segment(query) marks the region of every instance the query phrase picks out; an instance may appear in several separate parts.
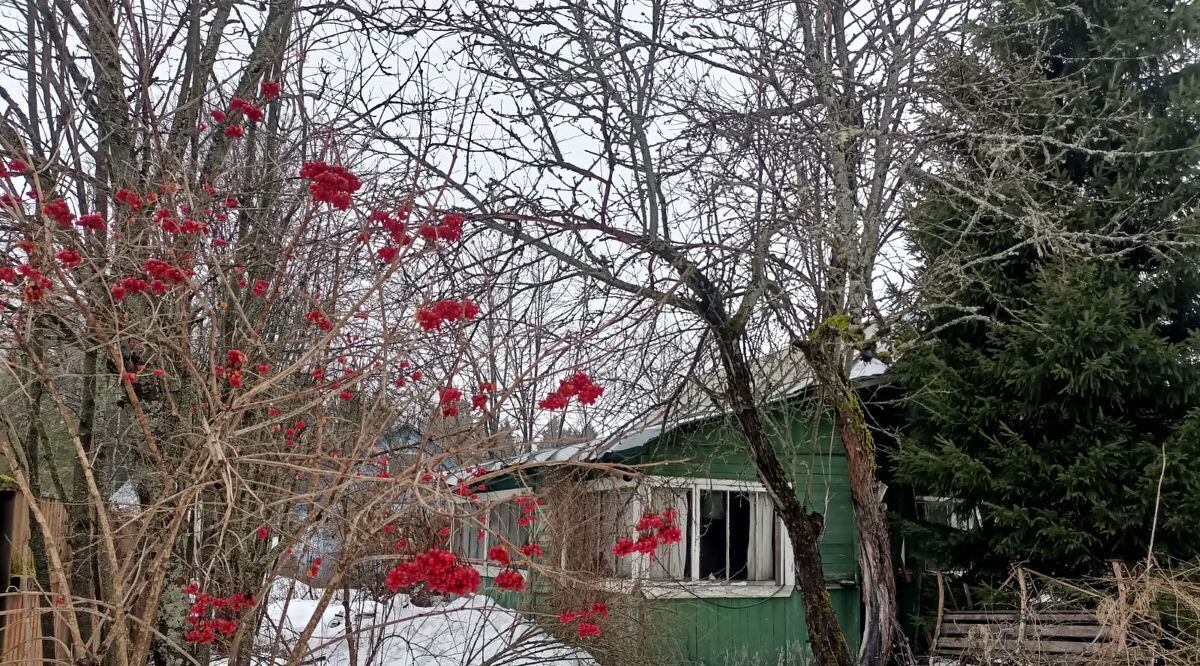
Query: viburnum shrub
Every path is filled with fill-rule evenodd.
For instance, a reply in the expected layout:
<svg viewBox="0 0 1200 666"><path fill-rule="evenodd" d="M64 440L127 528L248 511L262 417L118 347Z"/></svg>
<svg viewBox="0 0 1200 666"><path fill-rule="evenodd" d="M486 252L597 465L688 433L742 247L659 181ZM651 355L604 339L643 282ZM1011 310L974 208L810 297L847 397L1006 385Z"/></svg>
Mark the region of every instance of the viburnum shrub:
<svg viewBox="0 0 1200 666"><path fill-rule="evenodd" d="M458 389L451 387L443 387L439 389L439 401L442 415L447 417L456 415L459 411L458 402L462 397L462 392Z"/></svg>
<svg viewBox="0 0 1200 666"><path fill-rule="evenodd" d="M537 513L538 507L545 503L543 499L530 496L519 496L514 498L514 502L520 507L522 514L517 520L517 524L521 526L528 526L537 520Z"/></svg>
<svg viewBox="0 0 1200 666"><path fill-rule="evenodd" d="M472 283L457 266L474 233L465 214L422 204L408 192L389 202L379 196L395 183L378 184L344 166L353 163L336 137L303 145L303 164L262 155L283 88L278 82L253 80L239 86L240 97L212 89L183 126L204 155L220 144L232 157L210 173L177 173L195 158L149 163L87 183L84 208L75 189L48 176L47 166L6 154L0 164L0 320L6 363L24 363L21 376L40 384L45 418L58 418L54 432L86 438L91 453L65 449L78 471L90 471L97 458L126 467L140 479L136 499L122 523L135 542L112 552L188 552L194 571L146 564L104 566L112 573L97 607L127 611L121 622L97 622L108 646L142 639L120 627L157 627L152 604L139 604L191 579L186 641L235 651L232 639L276 571L309 583L341 579L357 562L316 558L312 534L332 532L349 546L360 534L379 534L388 557L402 558L378 588L463 596L480 591L480 574L446 547L451 515L424 521L428 534L416 533L399 498L431 499L411 506L443 506L446 499L479 511L478 494L489 490L484 466L453 477L429 461L392 465L371 448L387 435L396 413L442 414L475 461L492 457L485 424L504 415L504 395L520 386L499 381L533 374L513 367L485 382L445 360L488 314L469 296ZM547 565L539 544L511 544L488 552L499 570L494 587L510 592L526 591L528 570ZM579 372L563 382L555 396L593 405L604 389ZM97 541L76 556L93 565L105 565L104 524L89 525ZM537 522L541 498L522 496L519 525ZM246 590L229 596L200 593L204 590ZM103 498L90 515L109 515ZM163 137L146 136L145 153Z"/></svg>
<svg viewBox="0 0 1200 666"><path fill-rule="evenodd" d="M502 566L508 566L510 563L510 558L507 549L503 546L496 546L488 551L487 556L488 559Z"/></svg>
<svg viewBox="0 0 1200 666"><path fill-rule="evenodd" d="M418 233L424 239L431 242L442 241L453 242L461 239L463 227L466 219L464 215L453 213L446 213L443 217L441 224L428 224L421 226Z"/></svg>

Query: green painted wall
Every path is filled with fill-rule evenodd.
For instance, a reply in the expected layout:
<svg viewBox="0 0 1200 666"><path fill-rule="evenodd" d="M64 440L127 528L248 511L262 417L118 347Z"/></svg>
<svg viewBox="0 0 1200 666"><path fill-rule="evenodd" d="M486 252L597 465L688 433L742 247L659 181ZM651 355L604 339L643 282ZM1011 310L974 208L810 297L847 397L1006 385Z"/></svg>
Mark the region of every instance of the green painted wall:
<svg viewBox="0 0 1200 666"><path fill-rule="evenodd" d="M663 599L646 602L643 608L654 616L645 620L671 639L663 663L702 664L706 666L793 666L809 663L803 603L798 589L790 597L761 599ZM831 597L853 650L857 649L860 630L859 593L857 586L856 533L844 454L828 420L817 425L811 411L802 404L792 404L769 411L769 430L799 496L825 515L826 529L821 550ZM737 432L729 422L711 422L675 430L639 450L616 456L618 461L633 464L663 463L646 470L648 474L757 481L752 463L740 446Z"/></svg>
<svg viewBox="0 0 1200 666"><path fill-rule="evenodd" d="M678 639L676 658L684 663L723 666L728 665L797 666L810 664L811 653L808 648L801 596L797 590L788 598L746 599L662 600L653 603L658 621L671 628L671 635ZM854 588L830 589L831 598L844 628L855 631L858 626L858 593Z"/></svg>
<svg viewBox="0 0 1200 666"><path fill-rule="evenodd" d="M860 632L859 592L855 584L857 578L856 533L845 458L830 422L817 423L812 411L801 404L791 404L768 412L768 429L798 495L827 517L821 552L831 596L849 640L856 647ZM660 600L655 603L661 617L673 627L682 640L682 656L692 663L711 665L732 664L774 666L806 663L808 652L803 603L798 589L789 598ZM665 464L649 470L652 474L757 481L755 471L732 422L724 421L687 427L658 439L625 460L642 464L683 459L687 462Z"/></svg>

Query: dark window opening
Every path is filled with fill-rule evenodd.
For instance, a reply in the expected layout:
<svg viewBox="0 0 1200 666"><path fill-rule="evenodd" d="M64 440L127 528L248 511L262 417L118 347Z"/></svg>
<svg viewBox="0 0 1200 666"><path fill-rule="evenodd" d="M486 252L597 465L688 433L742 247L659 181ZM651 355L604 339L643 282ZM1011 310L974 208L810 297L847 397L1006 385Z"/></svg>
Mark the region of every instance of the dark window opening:
<svg viewBox="0 0 1200 666"><path fill-rule="evenodd" d="M699 575L700 579L724 579L726 570L727 535L726 524L727 513L726 508L727 493L719 491L700 490L699 525L700 532Z"/></svg>
<svg viewBox="0 0 1200 666"><path fill-rule="evenodd" d="M748 580L748 574L751 513L751 503L748 493L729 493L729 520L728 557L730 574L729 578L733 580Z"/></svg>

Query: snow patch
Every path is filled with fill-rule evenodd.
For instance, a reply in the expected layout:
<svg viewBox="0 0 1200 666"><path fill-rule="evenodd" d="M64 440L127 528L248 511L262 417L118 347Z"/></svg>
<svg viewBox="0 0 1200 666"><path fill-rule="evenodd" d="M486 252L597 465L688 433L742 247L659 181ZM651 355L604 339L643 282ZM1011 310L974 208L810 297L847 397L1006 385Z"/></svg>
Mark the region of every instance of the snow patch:
<svg viewBox="0 0 1200 666"><path fill-rule="evenodd" d="M429 607L416 606L402 593L380 603L358 589L349 591L349 618L354 632L347 640L345 593L338 591L330 594L332 599L319 616L302 661L330 666L462 666L484 663L512 666L597 666L587 653L561 643L515 611L503 607L484 595L457 598ZM294 646L311 619L316 616L324 590L289 580L280 580L269 591L265 618L256 638L261 653L271 654L279 664ZM357 652L355 662L351 661L351 639Z"/></svg>

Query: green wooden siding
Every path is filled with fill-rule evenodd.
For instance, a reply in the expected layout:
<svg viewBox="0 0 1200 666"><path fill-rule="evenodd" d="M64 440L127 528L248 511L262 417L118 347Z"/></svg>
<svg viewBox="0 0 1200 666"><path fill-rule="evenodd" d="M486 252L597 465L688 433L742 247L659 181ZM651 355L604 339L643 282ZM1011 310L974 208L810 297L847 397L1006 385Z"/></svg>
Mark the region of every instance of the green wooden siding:
<svg viewBox="0 0 1200 666"><path fill-rule="evenodd" d="M798 589L788 597L759 599L713 598L678 598L647 601L643 607L654 616L646 618L647 626L662 627L669 640L661 663L697 664L707 666L793 666L810 663L803 603ZM856 532L844 453L827 420L816 426L812 411L801 404L781 406L768 413L768 429L799 497L811 507L825 514L825 533L821 548L831 598L852 648L856 651L861 629L857 582ZM757 481L755 471L731 422L711 422L677 429L636 450L617 455L619 462L655 465L645 472L654 475ZM516 600L506 595L500 602L513 604Z"/></svg>
<svg viewBox="0 0 1200 666"><path fill-rule="evenodd" d="M752 599L724 599L660 600L653 603L659 621L671 629L671 635L679 639L678 651L673 660L685 663L712 666L796 666L807 665L811 658L804 619L804 609L800 593L796 591L788 598ZM844 627L849 629L858 627L858 591L852 588L830 589L831 599Z"/></svg>
<svg viewBox="0 0 1200 666"><path fill-rule="evenodd" d="M857 580L857 541L846 459L830 423L825 421L815 428L812 413L801 405L793 405L768 412L767 426L782 462L788 470L796 492L809 506L826 515L825 533L821 549L827 580L836 584L845 584ZM721 422L669 433L626 457L623 461L639 464L652 464L659 461L678 461L653 466L647 473L665 476L684 476L731 480L758 481L755 468L739 443L739 436L730 423Z"/></svg>

